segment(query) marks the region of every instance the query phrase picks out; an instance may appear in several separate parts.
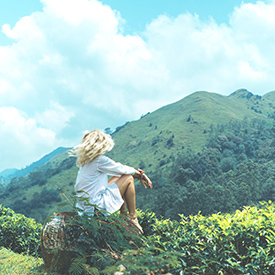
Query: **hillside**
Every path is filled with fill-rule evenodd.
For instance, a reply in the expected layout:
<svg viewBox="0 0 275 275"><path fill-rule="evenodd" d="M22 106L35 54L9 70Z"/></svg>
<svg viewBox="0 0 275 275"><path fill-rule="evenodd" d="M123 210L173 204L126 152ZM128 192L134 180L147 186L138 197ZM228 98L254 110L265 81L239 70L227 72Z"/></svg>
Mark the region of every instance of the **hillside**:
<svg viewBox="0 0 275 275"><path fill-rule="evenodd" d="M19 170L15 168L10 168L12 169L6 169L1 172L0 173L0 177L4 177L2 178L8 177L8 176L13 174L17 171Z"/></svg>
<svg viewBox="0 0 275 275"><path fill-rule="evenodd" d="M214 161L218 167L199 166L208 168L204 171L210 171L211 175L216 176L214 168L219 170L220 179L206 179L202 174L196 176L196 181L181 187L182 191L170 190L177 195L182 193L186 202L190 197L197 206L188 205L188 211L200 209L202 199L192 197L194 194L187 194L188 186L196 185L201 195L209 191L213 196L217 196L212 185L205 189L200 189L206 182L219 185L224 180L231 180L238 181L232 177L238 177L238 173L233 175L229 170L236 169L240 163L252 157L250 150L253 150L253 160L257 161L257 155L262 151L272 149L272 131L275 103L275 92L271 92L263 96L254 95L247 90L241 89L228 96L205 92L196 92L175 103L163 107L142 117L136 121L129 122L122 126L118 127L113 136L116 145L109 154L114 160L137 167L143 168L153 180L155 189L145 194L141 188L137 187L138 196L137 205L143 209L151 208L155 198L160 197L162 193L169 194L161 188L174 186L174 182L170 182L170 176L172 169L174 174L180 174L181 156L190 157L190 167L184 167L192 174L184 174L185 182L193 180L192 173L196 173L196 162ZM0 195L1 202L6 206L10 207L16 211L35 218L41 222L51 213L59 211L57 205L62 199L57 190L62 189L68 197L72 192L78 168L74 165L75 161L66 151L37 167L29 174L22 178L13 180L6 189ZM234 124L236 120L240 122L234 138L231 142L230 134L225 138L226 142L216 147L216 139L218 134L222 133L226 135L228 131L234 131ZM170 215L165 208L169 205L163 197L163 206L153 210L160 214ZM201 160L195 155L208 147L210 139L214 145L205 151L209 155L202 155ZM236 203L222 209L232 209L240 206L243 197L236 198ZM182 202L178 201L180 208L173 209L174 217L180 211L184 211ZM254 135L259 132L260 127L270 127L262 132L271 137ZM217 207L208 207L209 214L221 206L217 203ZM268 168L273 156L265 158ZM226 161L235 163L226 168ZM257 144L257 139L262 139L261 145ZM178 184L184 184L177 179ZM263 141L268 139L268 144ZM262 184L262 179L257 184ZM193 154L189 153L191 148ZM233 147L235 151L230 151ZM178 168L174 166L178 163Z"/></svg>
<svg viewBox="0 0 275 275"><path fill-rule="evenodd" d="M170 167L171 161L175 156L188 148L198 152L203 148L212 131L217 125L226 124L233 120L254 119L268 119L268 115L273 114L274 110L270 106L271 101L259 98L255 101L258 96L247 98L246 95L252 94L245 90L239 90L228 96L224 96L217 94L205 92L196 92L175 103L163 107L151 113L136 121L128 123L117 132L113 134L116 145L110 154L110 156L122 162L127 163L136 167L142 165L148 171L154 172L157 168L163 170L166 166ZM260 102L254 109L253 108L256 102ZM275 101L272 102L275 106Z"/></svg>
<svg viewBox="0 0 275 275"><path fill-rule="evenodd" d="M18 177L24 176L28 174L36 168L48 162L53 158L58 155L62 154L63 152L68 150L70 148L59 147L58 148L48 154L47 154L37 161L34 162L26 167L22 169L7 169L1 172L0 175L0 183L4 184L8 184L11 180L11 179L15 177L20 178Z"/></svg>

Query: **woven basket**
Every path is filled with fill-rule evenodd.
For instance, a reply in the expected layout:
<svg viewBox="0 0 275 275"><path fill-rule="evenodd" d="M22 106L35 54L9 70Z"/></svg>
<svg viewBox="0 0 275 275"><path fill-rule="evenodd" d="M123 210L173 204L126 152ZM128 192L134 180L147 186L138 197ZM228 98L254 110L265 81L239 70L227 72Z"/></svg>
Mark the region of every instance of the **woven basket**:
<svg viewBox="0 0 275 275"><path fill-rule="evenodd" d="M42 229L41 234L41 244L40 242L42 257L45 263L46 268L58 268L65 269L69 266L71 261L76 255L72 247L76 247L77 237L73 236L74 232L70 226L69 230L65 230L70 218L77 214L70 212L61 212L52 216L51 221L45 224ZM134 225L126 219L125 223L121 223L125 228L129 232L135 235L140 235L140 233Z"/></svg>
<svg viewBox="0 0 275 275"><path fill-rule="evenodd" d="M42 257L47 268L61 267L72 259L74 254L72 249L73 243L72 237L64 232L67 232L64 230L68 222L68 219L75 214L71 212L63 212L56 214L52 217L51 221L45 224L42 229L41 234L41 244L40 242ZM52 261L54 257L54 262Z"/></svg>

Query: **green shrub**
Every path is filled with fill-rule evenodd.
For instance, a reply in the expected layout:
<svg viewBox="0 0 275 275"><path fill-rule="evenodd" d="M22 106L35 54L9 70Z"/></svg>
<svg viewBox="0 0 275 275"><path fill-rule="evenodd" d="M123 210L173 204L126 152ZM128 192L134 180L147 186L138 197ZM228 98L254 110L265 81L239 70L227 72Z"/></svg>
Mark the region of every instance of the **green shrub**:
<svg viewBox="0 0 275 275"><path fill-rule="evenodd" d="M244 207L242 211L238 210L231 214L218 213L207 216L199 214L187 217L181 214L179 220L161 219L156 218L155 213L148 211L136 211L145 234L140 237L134 236L125 230L122 225L122 221L116 214L105 217L99 213L95 216L83 215L75 215L70 223L71 227L67 228L76 241L74 249L75 256L68 268L70 274L109 274L114 273L118 265L122 263L126 268L123 274L147 274L153 271L155 275L167 272L174 274L195 275L208 274L227 275L270 275L275 274L275 261L274 257L275 247L275 205L269 201L253 207ZM20 253L25 252L33 255L39 245L41 225L36 223L20 214L15 214L13 210L0 206L0 246L4 246Z"/></svg>
<svg viewBox="0 0 275 275"><path fill-rule="evenodd" d="M16 214L12 209L6 208L2 205L0 205L0 246L8 248L18 253L22 253L23 252L31 255L35 255L38 252L40 243L40 234L42 227L42 225L34 221L34 219L28 218L21 214Z"/></svg>
<svg viewBox="0 0 275 275"><path fill-rule="evenodd" d="M152 234L154 231L154 226L156 225L156 221L157 221L155 213L148 210L148 209L144 212L139 210L137 210L137 216L140 224L143 229L144 233L144 236L148 236Z"/></svg>
<svg viewBox="0 0 275 275"><path fill-rule="evenodd" d="M200 214L187 217L180 215L181 221L161 220L156 220L152 234L147 237L147 244L151 246L155 246L165 251L174 251L180 253L179 259L181 264L176 271L180 272L181 269L186 274L232 274L236 275L240 274L275 274L275 262L274 258L275 240L275 206L270 203L264 203L259 207L245 207L242 211L238 210L232 214L223 214L219 213L206 217Z"/></svg>

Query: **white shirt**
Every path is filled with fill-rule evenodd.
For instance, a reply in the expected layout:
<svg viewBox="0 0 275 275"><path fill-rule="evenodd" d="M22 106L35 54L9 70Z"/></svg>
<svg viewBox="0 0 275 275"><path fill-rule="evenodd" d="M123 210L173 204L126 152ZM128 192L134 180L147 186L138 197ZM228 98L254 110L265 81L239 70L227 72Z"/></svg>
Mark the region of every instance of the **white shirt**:
<svg viewBox="0 0 275 275"><path fill-rule="evenodd" d="M132 167L116 162L105 156L100 156L95 159L91 162L87 164L82 167L80 167L76 181L75 188L75 192L80 191L84 191L88 194L82 193L78 193L78 196L85 197L89 197L90 204L96 205L100 208L107 211L111 213L115 212L120 209L121 206L124 202L121 196L118 188L116 184L114 183L108 186L108 175L115 176L120 176L124 174L129 174L134 175L136 170ZM85 211L90 212L94 212L94 207L89 206L85 204ZM77 203L77 208L83 209L83 203Z"/></svg>

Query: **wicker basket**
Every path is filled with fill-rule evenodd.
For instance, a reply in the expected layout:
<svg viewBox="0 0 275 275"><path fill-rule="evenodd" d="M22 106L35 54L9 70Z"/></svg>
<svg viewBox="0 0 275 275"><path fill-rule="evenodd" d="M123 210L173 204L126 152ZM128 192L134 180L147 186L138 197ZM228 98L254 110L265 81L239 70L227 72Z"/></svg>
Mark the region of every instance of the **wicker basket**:
<svg viewBox="0 0 275 275"><path fill-rule="evenodd" d="M51 221L45 224L42 229L41 234L41 251L43 259L47 268L51 267L52 268L56 267L60 267L64 265L71 260L74 254L72 248L73 244L73 240L71 236L66 233L65 228L68 222L68 219L75 214L71 212L63 212L56 214L52 217Z"/></svg>

